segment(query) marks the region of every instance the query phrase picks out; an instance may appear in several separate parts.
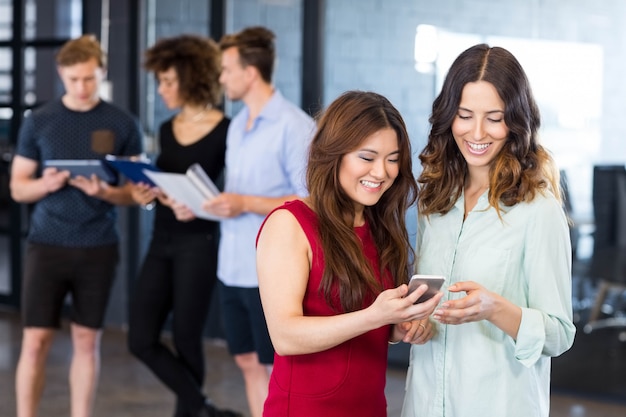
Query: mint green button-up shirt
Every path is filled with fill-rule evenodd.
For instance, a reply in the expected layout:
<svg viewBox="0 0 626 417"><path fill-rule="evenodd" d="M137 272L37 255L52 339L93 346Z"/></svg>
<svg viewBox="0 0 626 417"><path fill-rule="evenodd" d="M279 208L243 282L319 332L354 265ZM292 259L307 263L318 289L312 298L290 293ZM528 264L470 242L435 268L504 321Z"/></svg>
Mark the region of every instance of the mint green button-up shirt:
<svg viewBox="0 0 626 417"><path fill-rule="evenodd" d="M460 198L448 214L418 218L417 267L419 273L443 275L448 279L444 287L444 300L460 298L466 294L446 292L447 286L460 281L474 281L522 308L522 318L516 341L487 320L457 325L444 325L434 321L437 334L426 345L412 345L402 417L549 417L550 358L561 354L570 348L574 340L575 328L572 320L571 271L571 247L567 222L561 206L552 194L538 194L532 202L505 207L500 220L494 208L489 206L486 191L464 221L464 196Z"/></svg>

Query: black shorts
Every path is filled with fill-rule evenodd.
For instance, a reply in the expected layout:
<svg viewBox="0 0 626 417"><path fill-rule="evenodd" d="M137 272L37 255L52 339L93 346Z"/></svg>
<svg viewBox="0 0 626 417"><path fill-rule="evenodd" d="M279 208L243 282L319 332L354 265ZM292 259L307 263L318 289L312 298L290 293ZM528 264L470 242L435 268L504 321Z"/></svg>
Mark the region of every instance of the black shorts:
<svg viewBox="0 0 626 417"><path fill-rule="evenodd" d="M119 256L117 244L91 248L69 248L29 243L26 249L24 274L22 286L22 318L24 327L60 328L61 314L66 296L71 294L71 308L70 318L73 323L95 329L102 328L107 305L115 276L115 271Z"/></svg>
<svg viewBox="0 0 626 417"><path fill-rule="evenodd" d="M259 362L263 364L273 364L274 358L274 351L269 334L262 307L258 288L247 288L226 286L219 280L219 295L224 331L229 351L233 355L256 352L259 358Z"/></svg>

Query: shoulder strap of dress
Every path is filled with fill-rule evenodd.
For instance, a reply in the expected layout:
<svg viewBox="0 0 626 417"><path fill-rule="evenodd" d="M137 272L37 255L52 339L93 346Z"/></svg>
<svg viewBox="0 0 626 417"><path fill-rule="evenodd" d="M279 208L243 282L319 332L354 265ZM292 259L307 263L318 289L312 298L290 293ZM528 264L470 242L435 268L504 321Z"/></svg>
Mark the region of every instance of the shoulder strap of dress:
<svg viewBox="0 0 626 417"><path fill-rule="evenodd" d="M265 219L259 230L259 235L268 218L271 214L278 210L284 209L292 213L302 228L313 250L315 251L319 244L317 230L318 220L315 212L300 200L287 201L282 205L272 210ZM258 234L257 236L257 242L258 240Z"/></svg>

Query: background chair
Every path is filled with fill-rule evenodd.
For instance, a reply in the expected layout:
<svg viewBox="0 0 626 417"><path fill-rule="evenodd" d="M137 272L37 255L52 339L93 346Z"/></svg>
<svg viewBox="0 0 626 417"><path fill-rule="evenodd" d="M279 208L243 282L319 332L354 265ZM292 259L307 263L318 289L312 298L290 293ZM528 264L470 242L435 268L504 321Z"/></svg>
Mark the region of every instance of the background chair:
<svg viewBox="0 0 626 417"><path fill-rule="evenodd" d="M585 333L590 333L595 330L610 327L626 327L626 262L626 170L624 165L594 166L593 191L593 199L595 226L593 251L588 274L597 285L597 293L587 323L583 329ZM626 339L626 332L622 335ZM604 313L605 317L601 318Z"/></svg>

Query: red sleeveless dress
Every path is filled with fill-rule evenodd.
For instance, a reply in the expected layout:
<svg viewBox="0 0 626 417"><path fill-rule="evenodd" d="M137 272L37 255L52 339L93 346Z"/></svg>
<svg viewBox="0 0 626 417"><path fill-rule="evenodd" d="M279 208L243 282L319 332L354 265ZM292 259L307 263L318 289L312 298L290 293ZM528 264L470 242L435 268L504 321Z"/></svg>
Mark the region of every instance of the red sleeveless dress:
<svg viewBox="0 0 626 417"><path fill-rule="evenodd" d="M263 417L344 417L348 416L371 417L383 417L387 415L384 391L385 387L390 326L386 325L357 337L328 350L312 354L285 356L275 355L274 365L269 386L269 394L264 406ZM324 255L321 251L317 230L318 220L316 214L305 204L299 200L286 203L277 209L285 209L291 212L299 222L311 245L313 260L303 304L305 316L328 316L338 314L327 303L319 290L324 264ZM367 224L354 229L363 244L364 253L371 262L374 271L378 271L378 254ZM393 284L389 274L385 274L384 288L390 288ZM371 304L373 298L364 303L363 308Z"/></svg>

